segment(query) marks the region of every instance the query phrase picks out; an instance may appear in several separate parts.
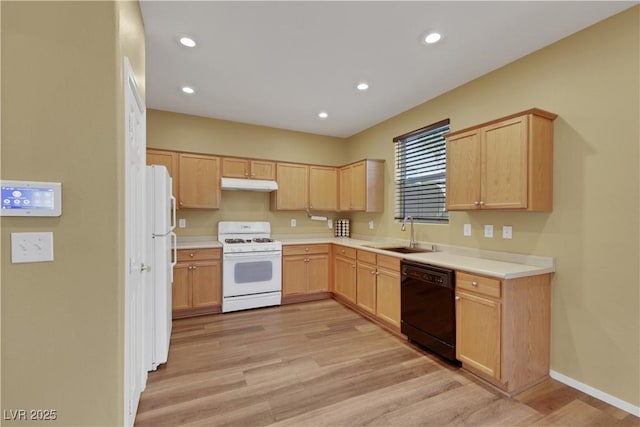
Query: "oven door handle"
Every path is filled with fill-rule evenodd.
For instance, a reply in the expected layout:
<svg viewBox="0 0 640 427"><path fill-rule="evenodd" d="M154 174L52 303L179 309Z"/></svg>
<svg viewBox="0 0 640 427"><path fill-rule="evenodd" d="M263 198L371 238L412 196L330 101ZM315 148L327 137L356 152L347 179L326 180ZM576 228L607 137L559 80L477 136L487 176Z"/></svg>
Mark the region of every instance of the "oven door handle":
<svg viewBox="0 0 640 427"><path fill-rule="evenodd" d="M273 259L281 257L281 252L245 252L241 253L227 253L223 254L223 259L243 259L254 258L252 259L259 258L268 258Z"/></svg>

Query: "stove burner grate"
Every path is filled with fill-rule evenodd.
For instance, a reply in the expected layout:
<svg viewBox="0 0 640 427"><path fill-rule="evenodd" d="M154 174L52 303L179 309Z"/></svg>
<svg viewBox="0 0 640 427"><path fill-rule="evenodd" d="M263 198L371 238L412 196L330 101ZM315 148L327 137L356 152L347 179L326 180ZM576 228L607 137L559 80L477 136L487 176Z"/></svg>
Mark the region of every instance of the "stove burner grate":
<svg viewBox="0 0 640 427"><path fill-rule="evenodd" d="M231 238L223 240L226 243L233 244L246 243L251 241L243 239L237 238Z"/></svg>
<svg viewBox="0 0 640 427"><path fill-rule="evenodd" d="M256 243L270 243L274 241L270 238L253 238L252 241Z"/></svg>

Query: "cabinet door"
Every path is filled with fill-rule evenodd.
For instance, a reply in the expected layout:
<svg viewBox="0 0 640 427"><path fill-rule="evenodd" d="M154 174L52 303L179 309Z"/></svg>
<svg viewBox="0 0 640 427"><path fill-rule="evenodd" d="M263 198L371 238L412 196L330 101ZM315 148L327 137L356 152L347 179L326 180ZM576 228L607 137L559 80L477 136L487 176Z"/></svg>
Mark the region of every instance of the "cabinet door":
<svg viewBox="0 0 640 427"><path fill-rule="evenodd" d="M346 211L350 210L351 202L351 168L348 166L339 169L339 211Z"/></svg>
<svg viewBox="0 0 640 427"><path fill-rule="evenodd" d="M314 210L331 211L335 211L337 207L337 198L338 180L337 169L332 167L310 166L309 169L309 208Z"/></svg>
<svg viewBox="0 0 640 427"><path fill-rule="evenodd" d="M147 149L146 154L146 165L162 165L166 167L169 174L172 178L172 192L174 197L178 198L178 153L169 151Z"/></svg>
<svg viewBox="0 0 640 427"><path fill-rule="evenodd" d="M307 265L307 275L308 283L307 292L311 293L316 292L325 292L329 290L329 254L318 254L316 255L309 255Z"/></svg>
<svg viewBox="0 0 640 427"><path fill-rule="evenodd" d="M351 166L351 181L350 210L359 211L366 211L367 191L367 167L366 162L362 161Z"/></svg>
<svg viewBox="0 0 640 427"><path fill-rule="evenodd" d="M307 278L307 263L306 261L307 257L303 255L294 255L292 256L284 256L282 259L283 266L282 271L282 291L284 296L295 294L302 294L306 293L307 285L306 286Z"/></svg>
<svg viewBox="0 0 640 427"><path fill-rule="evenodd" d="M180 188L179 193L180 197L179 202L179 207L184 208L215 209L219 208L220 193L220 161L218 157L200 155L184 154L180 154L179 159Z"/></svg>
<svg viewBox="0 0 640 427"><path fill-rule="evenodd" d="M221 175L224 177L237 178L248 178L250 170L250 163L248 159L236 158L226 158L226 157L222 159L222 171Z"/></svg>
<svg viewBox="0 0 640 427"><path fill-rule="evenodd" d="M250 160L250 174L251 178L255 179L272 180L276 179L276 163L274 162L259 160Z"/></svg>
<svg viewBox="0 0 640 427"><path fill-rule="evenodd" d="M375 265L359 262L357 263L357 279L356 304L360 307L369 312L375 314L376 310L376 281L377 273Z"/></svg>
<svg viewBox="0 0 640 427"><path fill-rule="evenodd" d="M308 166L304 165L277 163L277 175L278 189L275 193L275 208L278 210L296 210L303 211L307 210L308 198Z"/></svg>
<svg viewBox="0 0 640 427"><path fill-rule="evenodd" d="M501 379L500 361L501 349L500 333L501 321L501 304L497 301L462 292L456 292L456 358L465 364L481 372L499 380Z"/></svg>
<svg viewBox="0 0 640 427"><path fill-rule="evenodd" d="M190 281L191 277L191 271L189 268L190 264L184 263L179 263L174 266L174 278L172 286L172 309L175 310L190 308L191 306L191 285Z"/></svg>
<svg viewBox="0 0 640 427"><path fill-rule="evenodd" d="M383 320L399 328L400 326L400 272L396 271L378 268L376 298L376 315Z"/></svg>
<svg viewBox="0 0 640 427"><path fill-rule="evenodd" d="M204 261L193 263L191 272L192 276L192 306L194 308L221 304L221 289L220 285L221 279L221 270L219 261Z"/></svg>
<svg viewBox="0 0 640 427"><path fill-rule="evenodd" d="M336 256L334 260L334 271L335 279L334 284L335 292L339 295L352 303L356 303L356 267L355 260L339 256Z"/></svg>
<svg viewBox="0 0 640 427"><path fill-rule="evenodd" d="M528 148L527 139L527 117L523 116L505 121L483 128L482 135L482 149L483 157L481 175L481 199L484 203L482 208L506 209L527 207L527 182L528 176L527 153Z"/></svg>
<svg viewBox="0 0 640 427"><path fill-rule="evenodd" d="M446 179L447 184L446 199L447 210L471 210L480 208L481 194L480 195L481 157L481 151L480 136L477 130L458 135L453 139L447 140L447 156Z"/></svg>

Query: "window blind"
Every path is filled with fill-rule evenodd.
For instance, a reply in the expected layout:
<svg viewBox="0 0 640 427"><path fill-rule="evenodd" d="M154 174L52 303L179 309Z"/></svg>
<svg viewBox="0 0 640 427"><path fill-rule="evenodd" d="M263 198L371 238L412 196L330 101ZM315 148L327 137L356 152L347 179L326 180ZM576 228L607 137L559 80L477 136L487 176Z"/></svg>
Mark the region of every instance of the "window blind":
<svg viewBox="0 0 640 427"><path fill-rule="evenodd" d="M395 138L395 183L396 189L395 212L395 219L402 219L411 215L416 221L434 222L448 222L448 213L445 206L446 188L445 176L446 166L446 141L444 136L449 130L449 121L448 119Z"/></svg>

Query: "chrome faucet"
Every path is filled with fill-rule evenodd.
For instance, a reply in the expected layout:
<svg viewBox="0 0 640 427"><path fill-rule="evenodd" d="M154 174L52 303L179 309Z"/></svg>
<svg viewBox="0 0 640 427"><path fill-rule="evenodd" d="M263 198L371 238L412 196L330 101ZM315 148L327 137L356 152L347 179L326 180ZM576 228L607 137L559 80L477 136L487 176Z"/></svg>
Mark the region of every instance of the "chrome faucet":
<svg viewBox="0 0 640 427"><path fill-rule="evenodd" d="M414 229L414 218L411 216L406 216L403 220L402 226L401 229L402 231L406 231L406 223L408 219L410 222L410 242L409 247L411 248L415 248L416 246L415 236Z"/></svg>

